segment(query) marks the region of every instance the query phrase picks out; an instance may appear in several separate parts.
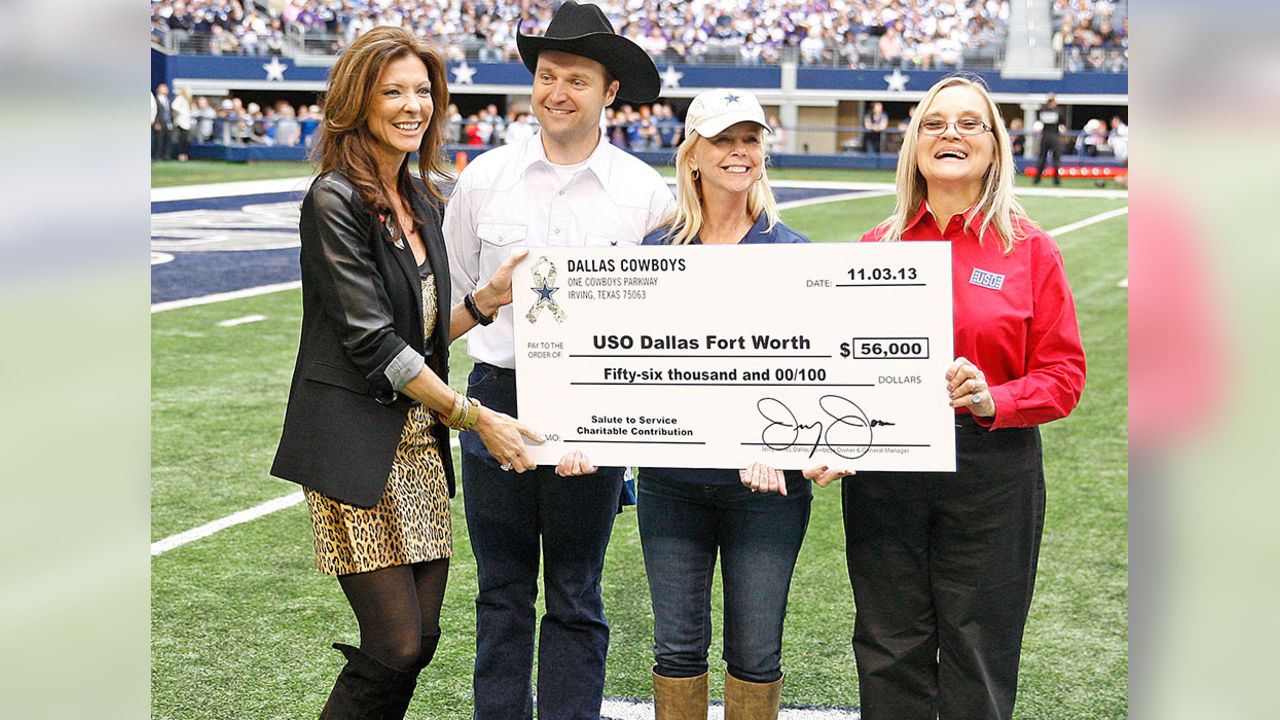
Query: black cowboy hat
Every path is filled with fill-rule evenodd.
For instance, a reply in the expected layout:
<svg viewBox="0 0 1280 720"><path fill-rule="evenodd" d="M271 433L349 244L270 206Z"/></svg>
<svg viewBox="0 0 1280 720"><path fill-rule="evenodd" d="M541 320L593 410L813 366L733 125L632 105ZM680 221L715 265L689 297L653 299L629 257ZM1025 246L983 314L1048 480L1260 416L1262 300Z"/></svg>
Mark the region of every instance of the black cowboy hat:
<svg viewBox="0 0 1280 720"><path fill-rule="evenodd" d="M660 93L660 77L652 59L635 43L615 33L611 24L599 7L589 4L581 5L571 0L567 0L559 9L548 26L544 36L518 34L517 45L521 59L530 71L536 73L538 55L545 50L555 50L585 57L600 63L619 81L618 98L641 103L654 101Z"/></svg>

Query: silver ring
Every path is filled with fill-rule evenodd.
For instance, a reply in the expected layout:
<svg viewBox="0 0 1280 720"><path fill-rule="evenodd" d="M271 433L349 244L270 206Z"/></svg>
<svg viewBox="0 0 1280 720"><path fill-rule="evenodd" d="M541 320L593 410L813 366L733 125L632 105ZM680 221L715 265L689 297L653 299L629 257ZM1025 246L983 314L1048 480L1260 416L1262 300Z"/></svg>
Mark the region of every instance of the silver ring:
<svg viewBox="0 0 1280 720"><path fill-rule="evenodd" d="M500 468L504 471L510 471L514 468L511 462L501 464Z"/></svg>
<svg viewBox="0 0 1280 720"><path fill-rule="evenodd" d="M982 395L977 393L972 395L971 403L975 405L982 403Z"/></svg>

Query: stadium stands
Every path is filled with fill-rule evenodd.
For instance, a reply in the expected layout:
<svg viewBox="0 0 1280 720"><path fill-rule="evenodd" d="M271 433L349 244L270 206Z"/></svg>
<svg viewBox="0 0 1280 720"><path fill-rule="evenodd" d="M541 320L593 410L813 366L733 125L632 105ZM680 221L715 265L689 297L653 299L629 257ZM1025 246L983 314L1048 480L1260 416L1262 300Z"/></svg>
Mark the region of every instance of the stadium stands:
<svg viewBox="0 0 1280 720"><path fill-rule="evenodd" d="M1054 0L1051 8L1054 26L1053 45L1059 56L1060 66L1067 72L1128 72L1128 0Z"/></svg>
<svg viewBox="0 0 1280 720"><path fill-rule="evenodd" d="M598 0L618 29L646 49L664 71L664 105L611 109L609 140L638 153L669 151L678 141L683 101L699 88L731 82L754 90L780 119L775 152L815 155L865 156L871 167L888 166L900 140L908 99L945 73L958 69L979 73L1005 99L1006 115L1028 128L1013 128L1021 152L1035 143L1029 106L1051 90L1074 98L1070 105L1121 105L1126 92L1128 0L946 0ZM451 122L451 142L470 152L502 143L510 128L527 133L532 118L517 121L528 73L519 64L514 40L519 32L542 34L557 0L152 0L153 86L161 82L194 91L196 157L301 158L319 117L313 103L335 54L357 35L381 24L401 25L436 40L445 52L458 102L466 111ZM878 159L863 142L862 102L886 101L892 121ZM1039 81L1007 71L1027 67L1018 52L1034 20L1045 53L1033 66ZM798 63L794 76L779 75L779 61ZM1087 116L1069 120L1073 141Z"/></svg>
<svg viewBox="0 0 1280 720"><path fill-rule="evenodd" d="M996 68L1003 54L1010 0L691 0L603 0L599 3L620 31L644 47L658 62L752 65L775 63L792 56L804 65L849 68ZM334 54L365 30L378 25L399 25L440 41L454 61L507 62L516 60L515 38L518 32L542 33L552 14L553 0L181 0L152 0L152 39L177 53L267 55ZM1059 0L1054 12L1076 30L1084 18L1102 18L1101 4L1115 17L1109 0ZM1121 25L1113 20L1112 35Z"/></svg>

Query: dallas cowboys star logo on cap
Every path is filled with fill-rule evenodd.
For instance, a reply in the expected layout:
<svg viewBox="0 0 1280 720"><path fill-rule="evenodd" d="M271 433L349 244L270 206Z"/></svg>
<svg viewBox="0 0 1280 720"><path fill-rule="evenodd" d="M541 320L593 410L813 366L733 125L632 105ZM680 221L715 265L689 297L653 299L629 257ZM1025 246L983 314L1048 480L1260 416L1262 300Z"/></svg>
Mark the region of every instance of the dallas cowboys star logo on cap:
<svg viewBox="0 0 1280 720"><path fill-rule="evenodd" d="M740 96L729 93L723 98L727 104L731 104L739 102Z"/></svg>

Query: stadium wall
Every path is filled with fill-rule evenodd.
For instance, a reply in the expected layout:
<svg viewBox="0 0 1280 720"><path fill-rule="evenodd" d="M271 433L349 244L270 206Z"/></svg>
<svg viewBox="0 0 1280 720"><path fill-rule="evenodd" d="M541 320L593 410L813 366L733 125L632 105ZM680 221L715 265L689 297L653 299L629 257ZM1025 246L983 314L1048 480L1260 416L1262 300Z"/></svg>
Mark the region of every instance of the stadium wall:
<svg viewBox="0 0 1280 720"><path fill-rule="evenodd" d="M785 82L781 67L753 67L662 64L659 69L663 77L662 98L690 98L707 88L726 87L749 89L756 93L764 104L775 104L781 100L803 104L824 104L839 100L905 101L919 99L928 88L950 71L922 70L901 71L797 68L793 82ZM163 81L174 87L189 87L198 94L218 95L239 90L288 90L321 92L333 58L242 57L182 55L166 55L152 48L152 83ZM1067 73L1057 80L1006 78L996 71L975 71L988 85L998 102L1040 101L1047 92L1055 92L1063 104L1128 105L1128 73ZM449 64L450 90L453 94L528 95L531 76L521 63L462 63Z"/></svg>
<svg viewBox="0 0 1280 720"><path fill-rule="evenodd" d="M897 153L882 153L875 155L859 153L782 153L770 152L770 166L782 168L815 168L877 170L896 170ZM193 144L189 148L189 156L194 159L236 162L273 161L307 161L307 149L300 147L249 145ZM1085 165L1092 167L1122 167L1123 164L1110 157L1095 157L1085 158L1073 155L1063 155L1062 166ZM671 165L674 159L674 151L633 151L628 152L652 165ZM445 149L446 156L455 160L459 154L465 155L468 161L492 148L461 145L447 145ZM1014 158L1020 172L1035 165L1035 159Z"/></svg>
<svg viewBox="0 0 1280 720"><path fill-rule="evenodd" d="M662 100L685 100L708 88L728 87L752 90L771 113L780 116L790 129L785 145L771 154L777 167L821 167L855 169L893 169L897 156L840 153L859 138L861 102L914 102L949 71L855 70L851 69L759 67L661 64L659 68L663 79ZM216 96L248 91L321 92L334 57L268 57L169 55L152 48L152 86L165 81L172 89L189 88L196 94ZM1055 92L1063 105L1112 106L1128 106L1128 73L1073 73L1054 79L1005 78L997 71L977 71L999 104L1020 106L1029 124L1047 92ZM531 77L521 63L463 63L449 64L450 90L453 95L501 96L513 103L527 103ZM259 160L304 160L305 149L264 146L193 145L190 154L194 158L240 162ZM1087 158L1088 166L1114 165L1106 158ZM461 147L450 150L450 157L461 150L471 156L484 148ZM635 153L641 157L660 156L667 162L669 153ZM1086 159L1065 157L1067 164L1079 164ZM795 124L786 122L790 109Z"/></svg>

